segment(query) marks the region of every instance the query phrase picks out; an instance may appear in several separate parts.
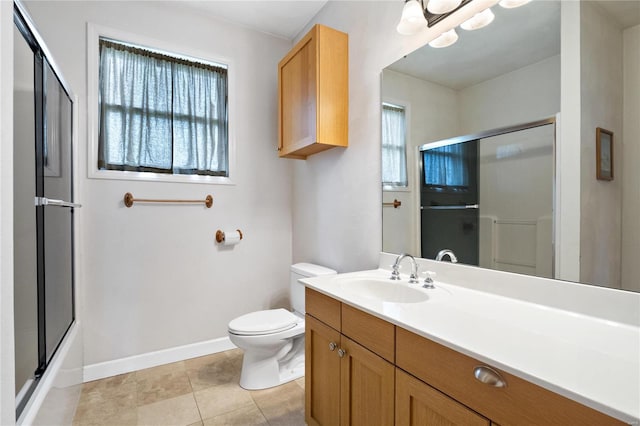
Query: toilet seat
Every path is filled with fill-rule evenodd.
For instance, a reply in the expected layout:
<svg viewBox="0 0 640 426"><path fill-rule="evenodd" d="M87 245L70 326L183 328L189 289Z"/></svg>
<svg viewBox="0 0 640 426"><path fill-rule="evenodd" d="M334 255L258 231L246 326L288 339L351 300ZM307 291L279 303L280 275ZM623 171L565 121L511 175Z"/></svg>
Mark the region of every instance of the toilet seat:
<svg viewBox="0 0 640 426"><path fill-rule="evenodd" d="M255 335L263 335L276 333L288 330L294 327L301 319L292 313L284 309L277 309L258 311L243 315L229 322L228 328L229 332L238 335L244 335L248 336Z"/></svg>

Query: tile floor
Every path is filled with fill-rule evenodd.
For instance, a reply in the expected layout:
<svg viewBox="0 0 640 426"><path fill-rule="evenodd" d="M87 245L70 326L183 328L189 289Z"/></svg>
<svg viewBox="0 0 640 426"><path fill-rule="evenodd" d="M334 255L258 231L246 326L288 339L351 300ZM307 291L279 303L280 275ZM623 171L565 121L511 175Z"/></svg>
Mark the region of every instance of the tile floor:
<svg viewBox="0 0 640 426"><path fill-rule="evenodd" d="M173 363L86 383L83 386L73 426L105 425L114 426L145 425L156 426L204 426L237 425L241 426L262 425L299 426L304 425L304 378L289 383L278 387L259 391L246 391L238 385L242 359L242 351L236 349L229 351Z"/></svg>

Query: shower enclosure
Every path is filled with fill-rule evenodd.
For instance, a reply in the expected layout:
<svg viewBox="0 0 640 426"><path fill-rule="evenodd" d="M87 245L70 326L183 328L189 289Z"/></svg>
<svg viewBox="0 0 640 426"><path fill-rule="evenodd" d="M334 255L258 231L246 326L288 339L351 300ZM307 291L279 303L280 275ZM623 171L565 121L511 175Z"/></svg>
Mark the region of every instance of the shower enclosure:
<svg viewBox="0 0 640 426"><path fill-rule="evenodd" d="M14 304L16 415L19 416L74 320L73 212L79 205L73 203L72 136L72 98L34 27L20 6L14 3L14 288Z"/></svg>
<svg viewBox="0 0 640 426"><path fill-rule="evenodd" d="M422 257L433 258L443 248L454 250L459 262L492 269L544 277L554 277L553 207L555 119L544 119L503 128L489 130L478 134L427 143L419 147L420 183L420 239Z"/></svg>

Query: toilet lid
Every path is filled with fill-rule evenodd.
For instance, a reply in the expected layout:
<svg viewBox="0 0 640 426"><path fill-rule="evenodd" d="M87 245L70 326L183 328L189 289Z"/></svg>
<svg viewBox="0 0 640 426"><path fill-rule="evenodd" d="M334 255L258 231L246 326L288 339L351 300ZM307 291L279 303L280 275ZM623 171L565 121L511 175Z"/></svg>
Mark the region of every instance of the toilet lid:
<svg viewBox="0 0 640 426"><path fill-rule="evenodd" d="M241 335L258 335L275 333L289 329L295 326L300 320L296 315L284 309L277 309L258 311L243 315L229 322L228 328L231 333Z"/></svg>

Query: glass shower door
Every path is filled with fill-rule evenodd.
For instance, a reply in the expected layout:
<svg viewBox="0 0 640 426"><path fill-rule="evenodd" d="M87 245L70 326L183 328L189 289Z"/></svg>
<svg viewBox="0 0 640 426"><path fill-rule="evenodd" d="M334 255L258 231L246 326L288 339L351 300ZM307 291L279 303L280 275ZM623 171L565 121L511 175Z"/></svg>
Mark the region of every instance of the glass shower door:
<svg viewBox="0 0 640 426"><path fill-rule="evenodd" d="M72 100L47 58L43 49L29 24L15 6L14 11L14 171L14 306L16 415L20 415L59 346L74 320L73 233L73 210L80 205L73 204L72 159Z"/></svg>
<svg viewBox="0 0 640 426"><path fill-rule="evenodd" d="M455 254L459 262L472 265L479 265L479 237L478 140L472 140L465 142L445 145L422 150L420 158L422 171L421 182L421 250L423 257L433 259L441 249L451 249Z"/></svg>
<svg viewBox="0 0 640 426"><path fill-rule="evenodd" d="M422 206L421 215L421 223L422 231L421 238L423 258L434 259L440 250L449 249L454 252L459 262L471 265L479 265L479 217L477 208L467 208L463 206L453 208L439 209L432 206Z"/></svg>
<svg viewBox="0 0 640 426"><path fill-rule="evenodd" d="M45 112L43 150L43 187L41 195L46 201L42 208L44 223L43 257L44 261L44 280L45 356L48 363L74 318L73 301L73 253L72 249L73 207L71 154L72 122L72 102L45 58L43 66L44 86L44 104Z"/></svg>
<svg viewBox="0 0 640 426"><path fill-rule="evenodd" d="M34 381L34 373L39 366L38 347L38 316L37 258L36 208L34 204L34 196L36 192L36 128L35 124L36 92L34 85L36 64L34 54L31 47L16 27L14 27L14 120L14 212L14 317L15 353L15 388L17 404L27 396Z"/></svg>

